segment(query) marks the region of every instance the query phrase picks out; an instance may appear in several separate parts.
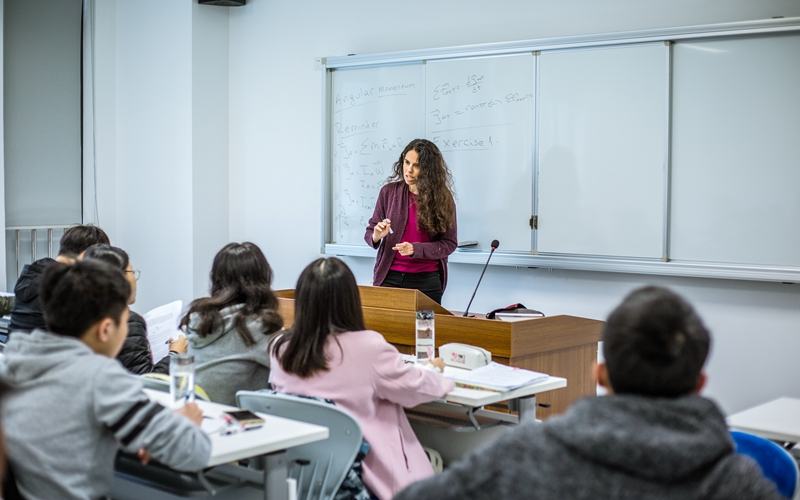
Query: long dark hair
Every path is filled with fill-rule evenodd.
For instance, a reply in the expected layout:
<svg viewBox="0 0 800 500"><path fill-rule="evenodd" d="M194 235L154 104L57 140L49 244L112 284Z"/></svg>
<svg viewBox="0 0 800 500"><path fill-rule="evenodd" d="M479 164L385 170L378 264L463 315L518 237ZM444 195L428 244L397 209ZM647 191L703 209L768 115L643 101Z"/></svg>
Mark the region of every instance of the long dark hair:
<svg viewBox="0 0 800 500"><path fill-rule="evenodd" d="M417 223L420 230L424 229L433 234L444 233L455 224L455 216L452 175L438 147L431 141L424 139L415 139L408 144L401 154L399 159L393 166L393 171L387 182L403 180L403 164L406 154L413 149L418 154L420 171L417 180L418 191L417 206Z"/></svg>
<svg viewBox="0 0 800 500"><path fill-rule="evenodd" d="M248 347L256 343L247 326L249 320L260 320L263 326L262 334L269 335L283 327L283 320L278 311L278 300L271 288L273 273L264 255L258 246L249 242L242 243L229 243L218 252L214 259L210 276L211 282L210 297L197 299L192 302L187 313L180 321L181 328L188 327L191 315L195 313L200 317L194 332L203 337L211 334L218 328L222 328L224 322L220 310L227 307L239 304L244 305L236 314L233 325Z"/></svg>
<svg viewBox="0 0 800 500"><path fill-rule="evenodd" d="M280 365L285 372L295 374L302 378L308 378L318 372L328 370L327 359L324 352L326 340L329 335L350 331L359 331L365 329L360 297L355 278L348 266L338 258L333 257L327 259L321 258L308 265L299 277L295 291L295 322L289 330L275 341L272 347L273 354L280 359ZM285 345L285 351L280 355L280 348Z"/></svg>

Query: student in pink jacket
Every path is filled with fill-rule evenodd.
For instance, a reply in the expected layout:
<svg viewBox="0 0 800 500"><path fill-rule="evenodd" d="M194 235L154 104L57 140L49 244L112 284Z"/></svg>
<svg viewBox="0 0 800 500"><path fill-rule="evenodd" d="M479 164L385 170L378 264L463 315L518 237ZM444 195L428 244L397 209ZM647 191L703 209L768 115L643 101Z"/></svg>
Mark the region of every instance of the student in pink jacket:
<svg viewBox="0 0 800 500"><path fill-rule="evenodd" d="M403 411L403 407L411 407L440 398L454 388L454 382L437 373L445 367L440 357L423 367L403 362L398 351L377 332L365 329L359 293L353 274L344 262L336 258L314 260L301 274L295 290L295 321L292 327L275 341L271 350L271 382L275 391L332 399L337 406L350 412L359 422L364 438L372 446L363 463L363 480L368 489L381 500L389 500L407 485L433 475L433 470Z"/></svg>

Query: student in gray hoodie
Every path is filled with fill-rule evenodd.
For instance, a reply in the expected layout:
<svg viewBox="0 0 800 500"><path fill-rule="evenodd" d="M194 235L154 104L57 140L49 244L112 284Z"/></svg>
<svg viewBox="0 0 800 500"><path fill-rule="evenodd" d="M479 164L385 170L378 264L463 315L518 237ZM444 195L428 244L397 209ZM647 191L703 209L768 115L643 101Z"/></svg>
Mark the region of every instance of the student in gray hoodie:
<svg viewBox="0 0 800 500"><path fill-rule="evenodd" d="M502 499L506 500L539 499L672 499L676 500L781 499L774 484L764 478L758 465L748 457L736 454L722 413L713 402L698 395L707 378L702 369L710 347L710 335L691 306L679 296L663 288L649 287L632 292L609 316L603 332L605 363L596 366L597 381L608 389L610 396L586 398L575 403L565 415L540 423L522 424L435 477L412 485L396 496L394 500Z"/></svg>
<svg viewBox="0 0 800 500"><path fill-rule="evenodd" d="M88 500L103 497L111 489L115 454L120 448L139 455L144 463L151 458L178 470L196 471L206 467L210 454L210 440L200 429L202 414L194 402L175 412L150 401L144 392L141 380L130 374L114 359L127 336L129 284L119 271L102 262L82 261L74 264L50 263L43 273L40 298L48 331L36 329L29 335L14 335L6 346L0 366L1 379L12 387L0 406L6 437L8 458L22 496L29 500Z"/></svg>
<svg viewBox="0 0 800 500"><path fill-rule="evenodd" d="M282 328L283 320L278 311L278 300L271 288L273 273L264 255L257 245L246 242L227 244L215 256L211 271L211 296L193 301L187 313L181 320L181 327L185 329L189 344L188 351L195 359L196 383L206 391L212 401L230 405L236 405L235 393L240 390L256 390L268 387L269 373L269 360L268 345L274 333Z"/></svg>

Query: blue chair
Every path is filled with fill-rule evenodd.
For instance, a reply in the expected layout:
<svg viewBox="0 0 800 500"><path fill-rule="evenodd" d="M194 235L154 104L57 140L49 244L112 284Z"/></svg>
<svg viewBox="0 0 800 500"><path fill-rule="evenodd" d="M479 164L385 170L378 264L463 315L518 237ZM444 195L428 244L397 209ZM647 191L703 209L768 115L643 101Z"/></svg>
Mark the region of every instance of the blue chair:
<svg viewBox="0 0 800 500"><path fill-rule="evenodd" d="M800 474L797 463L789 452L770 440L750 434L737 431L731 431L731 435L736 445L736 452L752 457L762 470L764 476L775 483L780 494L785 497L793 500L800 497L800 489L797 484L800 480Z"/></svg>

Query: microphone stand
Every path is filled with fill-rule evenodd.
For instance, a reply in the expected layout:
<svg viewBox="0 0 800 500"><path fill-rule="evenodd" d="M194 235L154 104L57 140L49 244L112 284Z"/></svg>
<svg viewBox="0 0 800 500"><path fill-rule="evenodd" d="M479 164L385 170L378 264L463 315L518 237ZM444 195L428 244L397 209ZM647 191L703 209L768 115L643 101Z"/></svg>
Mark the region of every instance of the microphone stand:
<svg viewBox="0 0 800 500"><path fill-rule="evenodd" d="M470 300L466 310L462 316L465 317L470 317L468 313L477 291L487 268L490 260L493 254L496 249L497 248L493 246L481 274L478 282Z"/></svg>

